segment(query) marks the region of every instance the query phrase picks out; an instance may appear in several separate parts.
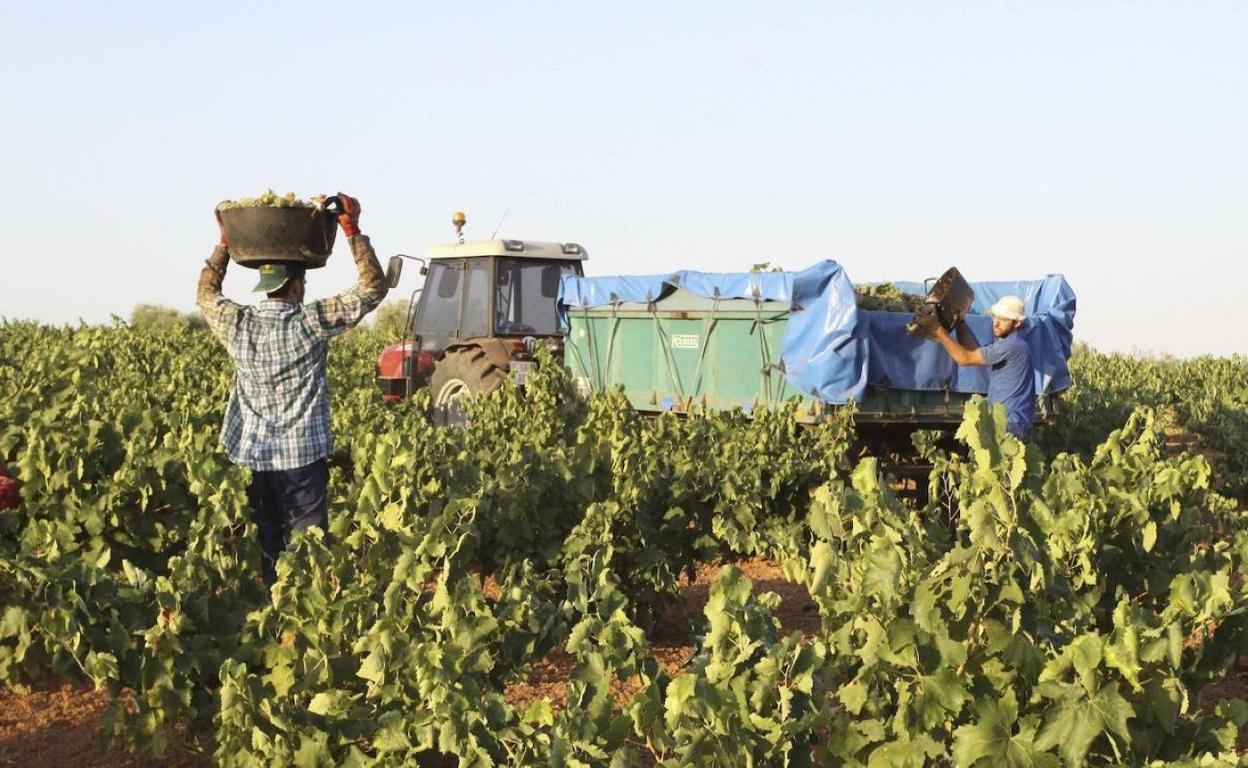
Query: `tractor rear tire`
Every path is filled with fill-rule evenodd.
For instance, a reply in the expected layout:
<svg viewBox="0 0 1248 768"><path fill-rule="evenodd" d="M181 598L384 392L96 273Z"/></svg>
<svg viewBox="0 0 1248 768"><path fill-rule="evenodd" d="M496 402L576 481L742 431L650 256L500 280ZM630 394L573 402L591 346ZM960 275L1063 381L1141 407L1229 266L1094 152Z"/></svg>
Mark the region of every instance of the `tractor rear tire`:
<svg viewBox="0 0 1248 768"><path fill-rule="evenodd" d="M486 395L500 388L506 377L506 371L495 365L480 347L467 347L451 351L436 363L430 382L432 418L440 425L464 425L465 421L461 400Z"/></svg>

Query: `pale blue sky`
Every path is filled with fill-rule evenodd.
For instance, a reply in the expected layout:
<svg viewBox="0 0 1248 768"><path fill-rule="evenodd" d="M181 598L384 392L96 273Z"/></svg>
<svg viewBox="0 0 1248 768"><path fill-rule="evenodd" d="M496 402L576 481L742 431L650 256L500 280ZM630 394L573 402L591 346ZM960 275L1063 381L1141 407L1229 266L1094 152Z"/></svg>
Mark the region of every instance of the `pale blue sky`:
<svg viewBox="0 0 1248 768"><path fill-rule="evenodd" d="M103 322L142 301L192 309L195 277L216 236L211 210L218 200L274 189L305 195L343 190L362 198L362 225L384 257L450 240L450 212L468 211L470 237L486 238L506 209L505 237L580 241L590 251L589 275L686 269L736 271L765 260L798 269L821 257L839 260L855 281L923 278L956 263L971 280L1029 278L1062 271L1080 296L1075 336L1101 348L1186 354L1248 352L1248 3L384 3L22 3L0 0L0 176L6 187L0 315L56 322ZM310 296L329 295L353 282L350 260L341 244L329 267L310 276ZM225 288L244 301L254 273L233 269Z"/></svg>

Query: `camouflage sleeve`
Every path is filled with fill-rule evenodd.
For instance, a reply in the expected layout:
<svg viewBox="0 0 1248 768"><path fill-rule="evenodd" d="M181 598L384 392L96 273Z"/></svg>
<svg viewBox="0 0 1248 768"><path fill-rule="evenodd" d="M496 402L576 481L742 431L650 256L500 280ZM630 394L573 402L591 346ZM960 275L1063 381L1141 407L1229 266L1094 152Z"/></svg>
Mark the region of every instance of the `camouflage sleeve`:
<svg viewBox="0 0 1248 768"><path fill-rule="evenodd" d="M223 245L218 245L207 260L199 278L197 294L197 304L208 326L215 336L224 343L228 344L238 326L243 307L221 295L221 288L229 258L228 249Z"/></svg>
<svg viewBox="0 0 1248 768"><path fill-rule="evenodd" d="M308 304L308 313L325 337L341 334L356 325L383 300L388 290L381 266L367 236L359 235L349 238L359 277L357 283L349 289L333 297Z"/></svg>

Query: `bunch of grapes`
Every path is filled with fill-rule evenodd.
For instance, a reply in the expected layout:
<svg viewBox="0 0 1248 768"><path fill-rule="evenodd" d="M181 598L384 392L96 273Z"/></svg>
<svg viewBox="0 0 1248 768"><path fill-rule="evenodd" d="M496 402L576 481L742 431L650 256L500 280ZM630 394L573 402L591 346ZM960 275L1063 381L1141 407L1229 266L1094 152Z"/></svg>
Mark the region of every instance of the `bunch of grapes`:
<svg viewBox="0 0 1248 768"><path fill-rule="evenodd" d="M218 205L218 210L223 210L242 207L276 207L280 208L301 207L312 207L312 203L303 200L296 197L295 193L289 192L284 195L279 195L269 188L264 194L254 198L244 198L232 201L224 201Z"/></svg>
<svg viewBox="0 0 1248 768"><path fill-rule="evenodd" d="M860 309L875 311L906 312L913 312L923 305L926 299L922 296L903 292L890 282L876 284L854 285L857 296L857 304Z"/></svg>
<svg viewBox="0 0 1248 768"><path fill-rule="evenodd" d="M17 507L20 503L21 499L20 492L21 485L18 481L10 476L3 464L0 464L0 511Z"/></svg>

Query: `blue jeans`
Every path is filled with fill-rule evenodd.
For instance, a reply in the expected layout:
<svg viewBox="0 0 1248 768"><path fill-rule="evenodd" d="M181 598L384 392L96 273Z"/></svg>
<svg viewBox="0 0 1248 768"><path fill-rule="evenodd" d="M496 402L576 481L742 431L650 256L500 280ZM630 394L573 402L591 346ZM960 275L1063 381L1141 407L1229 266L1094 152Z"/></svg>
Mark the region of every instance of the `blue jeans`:
<svg viewBox="0 0 1248 768"><path fill-rule="evenodd" d="M247 490L251 518L259 528L259 538L262 550L261 570L265 583L271 585L276 581L275 563L282 550L286 547L291 531L317 526L326 532L328 528L328 468L325 459L293 470L253 471L251 482Z"/></svg>

